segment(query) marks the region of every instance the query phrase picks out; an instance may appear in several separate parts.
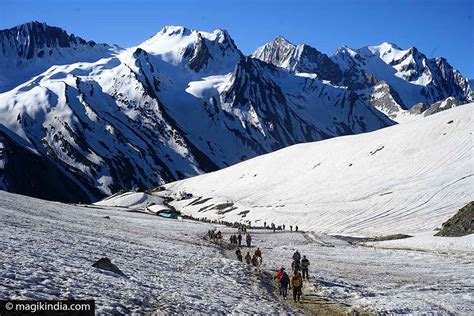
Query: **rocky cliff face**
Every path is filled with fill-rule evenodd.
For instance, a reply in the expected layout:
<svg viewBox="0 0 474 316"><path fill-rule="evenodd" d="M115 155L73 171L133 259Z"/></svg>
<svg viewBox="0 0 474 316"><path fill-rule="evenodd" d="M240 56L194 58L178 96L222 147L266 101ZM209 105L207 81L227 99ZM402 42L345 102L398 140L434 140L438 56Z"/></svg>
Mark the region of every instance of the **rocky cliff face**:
<svg viewBox="0 0 474 316"><path fill-rule="evenodd" d="M441 230L435 236L453 237L457 237L469 235L474 233L474 202L471 202L459 210L456 214L443 224Z"/></svg>
<svg viewBox="0 0 474 316"><path fill-rule="evenodd" d="M305 73L316 74L320 79L335 82L339 82L341 79L341 71L337 65L326 55L320 52L316 49L308 45L302 44L296 46L281 36L278 36L275 40L259 48L253 53L252 57L274 65L280 67L284 68L294 73Z"/></svg>

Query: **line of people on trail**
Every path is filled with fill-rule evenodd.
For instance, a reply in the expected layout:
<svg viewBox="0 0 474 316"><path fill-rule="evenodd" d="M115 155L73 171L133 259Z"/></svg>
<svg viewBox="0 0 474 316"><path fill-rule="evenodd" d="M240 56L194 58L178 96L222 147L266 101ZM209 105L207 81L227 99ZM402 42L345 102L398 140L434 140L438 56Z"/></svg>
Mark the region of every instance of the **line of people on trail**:
<svg viewBox="0 0 474 316"><path fill-rule="evenodd" d="M230 241L231 245L236 245L241 246L242 242L242 238L243 238L241 233L237 234L239 235L235 235L235 234L230 236ZM246 235L246 243L247 247L251 247L252 238L249 232Z"/></svg>
<svg viewBox="0 0 474 316"><path fill-rule="evenodd" d="M250 265L257 267L261 265L263 260L262 258L262 254L261 249L257 247L253 256L251 255L249 251L247 251L246 257L242 258L242 253L239 247L235 251L237 259L242 262L243 260L241 259L244 259L247 264Z"/></svg>
<svg viewBox="0 0 474 316"><path fill-rule="evenodd" d="M287 298L288 288L293 289L293 298L295 302L300 302L302 293L303 281L304 279L309 280L309 273L308 273L310 262L304 255L301 260L301 254L297 251L293 254L292 259L293 259L292 264L293 276L292 274L291 280L283 267L279 270L275 278L278 279L279 284L280 288L280 294L285 299ZM301 269L302 275L300 272Z"/></svg>
<svg viewBox="0 0 474 316"><path fill-rule="evenodd" d="M287 299L288 293L288 289L292 289L294 302L300 302L302 293L303 283L304 280L309 280L309 268L310 262L304 254L302 257L297 249L292 256L292 263L291 265L293 273L292 277L290 278L282 266L275 277L278 281L280 290L280 295L282 295L284 299ZM243 256L240 247L237 247L235 253L238 260L242 262L244 260L249 265L256 267L260 266L262 263L262 253L258 246L253 255L253 257L248 250L244 258ZM230 238L231 244L241 246L242 235L239 232L239 236L233 235ZM251 237L248 232L246 236L247 246L251 247Z"/></svg>
<svg viewBox="0 0 474 316"><path fill-rule="evenodd" d="M286 227L284 224L280 226L277 226L273 223L271 223L268 227L266 222L264 222L264 228L269 229L271 229L275 234L276 230L282 230L284 231ZM299 230L299 228L296 224L295 229L296 232L300 231ZM293 231L293 227L291 224L289 227L291 232Z"/></svg>

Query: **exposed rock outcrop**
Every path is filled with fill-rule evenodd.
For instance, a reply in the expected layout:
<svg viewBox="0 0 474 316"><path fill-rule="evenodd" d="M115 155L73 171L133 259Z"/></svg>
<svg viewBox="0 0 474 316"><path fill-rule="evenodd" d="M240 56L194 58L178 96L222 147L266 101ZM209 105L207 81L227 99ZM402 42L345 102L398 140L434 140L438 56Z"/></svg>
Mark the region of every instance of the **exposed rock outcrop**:
<svg viewBox="0 0 474 316"><path fill-rule="evenodd" d="M443 224L441 229L435 236L453 237L457 237L464 236L474 233L474 201L469 203L458 211L455 215Z"/></svg>

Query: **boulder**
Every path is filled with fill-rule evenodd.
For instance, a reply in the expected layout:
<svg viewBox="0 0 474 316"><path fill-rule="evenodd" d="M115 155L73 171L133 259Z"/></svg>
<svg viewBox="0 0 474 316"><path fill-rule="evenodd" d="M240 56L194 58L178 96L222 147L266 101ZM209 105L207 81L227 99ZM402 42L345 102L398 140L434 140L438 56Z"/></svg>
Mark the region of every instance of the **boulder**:
<svg viewBox="0 0 474 316"><path fill-rule="evenodd" d="M430 107L426 104L422 103L418 103L411 108L409 112L412 114L420 114L427 110Z"/></svg>
<svg viewBox="0 0 474 316"><path fill-rule="evenodd" d="M424 112L424 116L428 116L448 109L461 105L462 104L453 97L449 97L445 99L434 103L425 111Z"/></svg>
<svg viewBox="0 0 474 316"><path fill-rule="evenodd" d="M99 269L110 271L117 274L121 276L125 276L125 274L115 265L111 262L109 258L105 257L106 258L102 258L95 262L92 266Z"/></svg>

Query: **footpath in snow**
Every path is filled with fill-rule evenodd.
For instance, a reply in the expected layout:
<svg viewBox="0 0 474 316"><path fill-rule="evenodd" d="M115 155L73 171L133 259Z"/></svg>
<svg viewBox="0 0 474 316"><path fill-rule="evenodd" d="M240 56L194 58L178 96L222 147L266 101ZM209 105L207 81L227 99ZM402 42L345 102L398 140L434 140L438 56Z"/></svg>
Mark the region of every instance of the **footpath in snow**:
<svg viewBox="0 0 474 316"><path fill-rule="evenodd" d="M49 202L7 193L0 191L0 289L0 299L95 299L98 313L135 313L158 312L166 314L222 314L268 314L305 312L304 308L281 303L268 280L268 272L284 267L290 272L291 257L296 249L310 259L310 283L305 285L306 303L309 296L355 310L396 314L419 313L474 314L473 252L471 247L450 252L425 249L425 251L389 249L383 245L402 241L370 243L370 247L350 244L334 237L313 233L272 232L260 229L249 230L253 237L253 245L261 247L263 254L263 264L259 270L239 262L227 251L227 258L221 247L203 239L208 230L215 227L223 232L226 241L237 229L191 221L169 220L124 208L99 205L84 207ZM95 260L106 256L125 273L125 277L91 267ZM134 206L143 202L138 194L123 203ZM472 235L462 238L472 245Z"/></svg>
<svg viewBox="0 0 474 316"><path fill-rule="evenodd" d="M342 306L348 306L356 310L379 313L400 314L419 314L424 313L469 315L474 313L474 282L472 278L474 257L474 252L468 251L448 253L428 250L420 251L413 250L383 249L375 247L385 243L366 243L372 246L354 245L334 237L312 233L279 232L273 233L269 230L248 230L253 236L253 244L262 250L263 261L262 268L276 272L281 266L291 272L291 257L296 250L310 259L310 283L305 285L315 289L311 292L319 298L325 298ZM230 234L236 233L235 229L223 228L224 238L229 238ZM242 253L246 254L247 248L243 246ZM471 245L474 240L471 234L470 241ZM255 247L249 250L254 253Z"/></svg>
<svg viewBox="0 0 474 316"><path fill-rule="evenodd" d="M162 219L156 216L126 211L122 208L100 207L80 207L40 200L7 193L0 191L0 285L0 300L13 299L95 299L97 313L118 313L123 314L153 312L168 314L248 314L263 313L274 314L282 311L274 295L260 286L253 273L247 266L224 257L221 248L204 241L203 237L211 225L194 222ZM125 273L126 277L120 277L112 273L94 268L92 264L101 257L108 257Z"/></svg>

